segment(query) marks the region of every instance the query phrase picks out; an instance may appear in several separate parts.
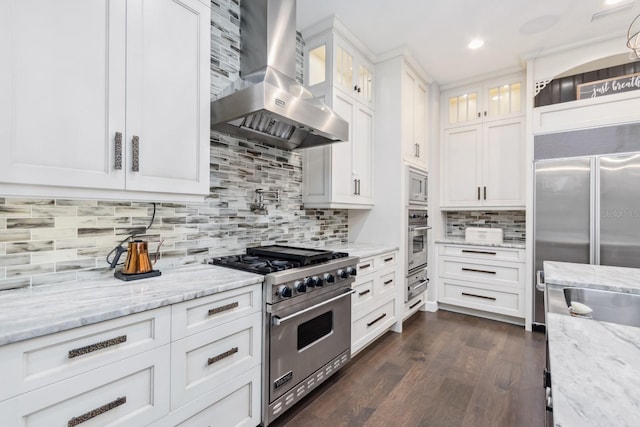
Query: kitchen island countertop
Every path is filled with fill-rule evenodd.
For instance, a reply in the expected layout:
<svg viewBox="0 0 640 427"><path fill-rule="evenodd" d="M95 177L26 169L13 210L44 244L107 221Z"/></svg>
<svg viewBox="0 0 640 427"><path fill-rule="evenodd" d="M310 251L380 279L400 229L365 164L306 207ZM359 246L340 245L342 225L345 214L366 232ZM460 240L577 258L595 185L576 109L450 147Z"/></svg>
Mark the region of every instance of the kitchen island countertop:
<svg viewBox="0 0 640 427"><path fill-rule="evenodd" d="M547 328L552 387L554 425L563 427L578 426L637 426L640 413L640 328L555 313L547 313ZM544 266L546 287L586 287L605 290L640 293L640 269L636 269L545 261Z"/></svg>
<svg viewBox="0 0 640 427"><path fill-rule="evenodd" d="M8 344L140 312L262 282L265 277L261 275L205 264L197 264L169 270L158 277L126 282L112 277L101 279L10 290L0 292L0 345Z"/></svg>

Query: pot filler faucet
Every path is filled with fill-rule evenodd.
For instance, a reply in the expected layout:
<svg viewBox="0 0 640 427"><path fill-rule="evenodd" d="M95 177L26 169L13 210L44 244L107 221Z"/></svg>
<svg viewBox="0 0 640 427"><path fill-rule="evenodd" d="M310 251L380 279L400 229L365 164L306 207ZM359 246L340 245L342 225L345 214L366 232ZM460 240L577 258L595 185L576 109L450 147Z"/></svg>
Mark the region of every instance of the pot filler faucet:
<svg viewBox="0 0 640 427"><path fill-rule="evenodd" d="M273 190L255 189L256 196L254 202L250 206L250 208L253 213L257 213L265 215L268 215L268 211L266 208L264 203L265 199L265 195L272 195L274 196L273 200L276 202L280 202L280 194L279 190Z"/></svg>

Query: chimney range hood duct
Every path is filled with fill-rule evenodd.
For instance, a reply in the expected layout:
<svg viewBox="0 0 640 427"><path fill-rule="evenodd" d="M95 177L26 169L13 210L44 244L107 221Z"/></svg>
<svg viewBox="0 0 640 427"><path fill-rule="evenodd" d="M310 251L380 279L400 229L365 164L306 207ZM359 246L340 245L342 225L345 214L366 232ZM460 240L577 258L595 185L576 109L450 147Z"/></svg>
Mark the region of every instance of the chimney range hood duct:
<svg viewBox="0 0 640 427"><path fill-rule="evenodd" d="M241 60L240 79L224 90L221 97L211 102L211 129L261 142L288 150L311 147L349 140L349 124L329 108L295 80L296 50L296 0L242 0L241 5Z"/></svg>

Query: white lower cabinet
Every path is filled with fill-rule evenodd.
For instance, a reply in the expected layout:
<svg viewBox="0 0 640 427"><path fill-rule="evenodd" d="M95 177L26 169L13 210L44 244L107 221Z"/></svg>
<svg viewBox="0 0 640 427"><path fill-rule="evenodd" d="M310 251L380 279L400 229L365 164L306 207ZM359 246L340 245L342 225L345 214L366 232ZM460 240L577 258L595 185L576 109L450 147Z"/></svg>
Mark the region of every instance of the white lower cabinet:
<svg viewBox="0 0 640 427"><path fill-rule="evenodd" d="M438 248L438 302L445 304L518 318L524 318L525 314L525 255L523 249L479 246L440 244Z"/></svg>
<svg viewBox="0 0 640 427"><path fill-rule="evenodd" d="M69 330L0 347L0 373L3 385L0 389L0 426L112 425L140 426L149 425L174 426L178 425L255 426L261 423L262 302L262 284L256 284L161 308Z"/></svg>
<svg viewBox="0 0 640 427"><path fill-rule="evenodd" d="M426 292L423 292L410 300L404 304L403 321L410 317L423 307L424 307L426 299Z"/></svg>
<svg viewBox="0 0 640 427"><path fill-rule="evenodd" d="M154 427L168 427L181 426L188 427L215 426L228 426L251 427L259 425L261 421L261 367L260 365L236 375L222 386L201 395L151 425Z"/></svg>
<svg viewBox="0 0 640 427"><path fill-rule="evenodd" d="M396 307L397 281L396 251L376 256L363 258L358 264L356 280L352 287L356 292L352 296L352 323L351 354L355 354L364 348L394 325L397 319Z"/></svg>
<svg viewBox="0 0 640 427"><path fill-rule="evenodd" d="M2 425L13 426L45 427L65 425L69 426L84 425L88 426L107 425L146 425L169 412L169 372L170 358L168 345L149 351L30 392L0 403L0 418Z"/></svg>

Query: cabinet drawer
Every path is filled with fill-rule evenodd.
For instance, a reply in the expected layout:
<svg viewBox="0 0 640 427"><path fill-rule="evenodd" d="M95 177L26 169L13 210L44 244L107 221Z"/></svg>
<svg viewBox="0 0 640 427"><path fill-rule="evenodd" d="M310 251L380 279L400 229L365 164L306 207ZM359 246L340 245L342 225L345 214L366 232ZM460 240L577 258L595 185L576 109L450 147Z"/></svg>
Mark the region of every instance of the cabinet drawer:
<svg viewBox="0 0 640 427"><path fill-rule="evenodd" d="M516 249L493 247L483 246L453 245L441 244L439 247L439 255L456 256L474 258L480 258L488 260L500 260L524 262L525 255L523 249Z"/></svg>
<svg viewBox="0 0 640 427"><path fill-rule="evenodd" d="M12 384L12 387L0 387L0 401L100 367L105 365L169 343L170 335L170 307L144 312L36 338L1 347L2 363L0 367L0 376L5 384Z"/></svg>
<svg viewBox="0 0 640 427"><path fill-rule="evenodd" d="M387 253L379 256L378 259L377 267L380 268L385 268L389 266L397 264L396 263L396 258L397 252L390 252L392 253Z"/></svg>
<svg viewBox="0 0 640 427"><path fill-rule="evenodd" d="M353 288L357 292L352 295L352 312L355 312L365 305L369 302L373 300L374 294L374 286L375 276L370 275L363 278L358 278Z"/></svg>
<svg viewBox="0 0 640 427"><path fill-rule="evenodd" d="M376 257L365 258L361 259L357 266L357 276L365 275L371 273L376 269L377 265L376 261Z"/></svg>
<svg viewBox="0 0 640 427"><path fill-rule="evenodd" d="M438 269L440 277L470 281L500 286L505 286L515 288L523 287L523 278L524 264L518 263L500 263L478 260L478 261L455 258L443 257L439 259Z"/></svg>
<svg viewBox="0 0 640 427"><path fill-rule="evenodd" d="M213 391L200 396L194 400L153 424L152 427L172 427L176 426L187 427L214 426L253 427L260 424L261 418L260 396L261 372L260 365L250 370L240 373L227 383L222 384Z"/></svg>
<svg viewBox="0 0 640 427"><path fill-rule="evenodd" d="M452 281L442 279L440 287L438 300L441 302L475 309L513 316L521 317L524 315L523 298L522 292L515 292L501 291L490 289L485 289L478 287L468 286L463 282Z"/></svg>
<svg viewBox="0 0 640 427"><path fill-rule="evenodd" d="M3 425L35 427L90 425L146 425L169 412L169 349L167 345L159 348L131 357L49 386L44 387L0 403L0 415Z"/></svg>
<svg viewBox="0 0 640 427"><path fill-rule="evenodd" d="M262 310L262 284L257 284L240 288L197 299L172 306L172 316L171 337L172 341L194 334L219 325Z"/></svg>
<svg viewBox="0 0 640 427"><path fill-rule="evenodd" d="M382 272L375 282L375 294L376 298L381 297L395 293L396 289L396 270L390 270L392 271Z"/></svg>
<svg viewBox="0 0 640 427"><path fill-rule="evenodd" d="M222 383L261 363L262 312L258 312L243 318L173 342L171 346L172 363L171 378L171 410L175 409L205 393L212 390Z"/></svg>
<svg viewBox="0 0 640 427"><path fill-rule="evenodd" d="M359 351L370 342L394 324L395 320L395 299L393 299L380 306L352 322L352 353Z"/></svg>

